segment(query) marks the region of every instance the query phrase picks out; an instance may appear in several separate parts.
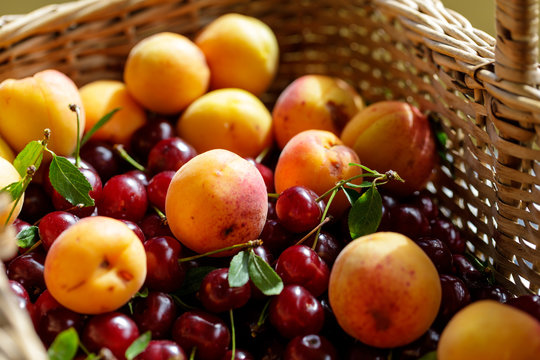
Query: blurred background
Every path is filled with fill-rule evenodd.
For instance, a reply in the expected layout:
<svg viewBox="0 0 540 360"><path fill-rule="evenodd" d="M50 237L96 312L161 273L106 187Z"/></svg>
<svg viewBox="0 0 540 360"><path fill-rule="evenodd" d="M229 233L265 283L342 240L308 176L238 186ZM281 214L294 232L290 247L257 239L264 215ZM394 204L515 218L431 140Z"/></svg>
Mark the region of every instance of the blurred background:
<svg viewBox="0 0 540 360"><path fill-rule="evenodd" d="M494 24L495 0L442 0L446 7L457 11L463 15L471 22L473 26L494 35ZM0 15L13 14L24 14L47 4L67 2L67 0L0 0Z"/></svg>

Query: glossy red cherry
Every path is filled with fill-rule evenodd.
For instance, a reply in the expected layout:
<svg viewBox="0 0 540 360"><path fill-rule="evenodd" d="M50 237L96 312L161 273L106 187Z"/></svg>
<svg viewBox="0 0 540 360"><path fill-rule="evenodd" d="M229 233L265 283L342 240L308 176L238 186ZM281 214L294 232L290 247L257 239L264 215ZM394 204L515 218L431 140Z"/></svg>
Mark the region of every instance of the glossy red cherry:
<svg viewBox="0 0 540 360"><path fill-rule="evenodd" d="M114 176L108 180L103 189L102 198L98 205L98 213L103 216L113 217L119 219L124 219L136 222L141 220L145 215L148 205L147 195L145 187L141 183L131 176L123 174Z"/></svg>
<svg viewBox="0 0 540 360"><path fill-rule="evenodd" d="M94 141L90 140L81 148L80 153L81 158L93 167L99 175L102 181L106 181L120 172L121 164L121 160L111 144L103 141Z"/></svg>
<svg viewBox="0 0 540 360"><path fill-rule="evenodd" d="M18 307L21 309L26 310L31 318L34 319L35 315L35 306L31 302L30 298L26 290L19 282L12 280L8 280L8 285L11 291L16 295Z"/></svg>
<svg viewBox="0 0 540 360"><path fill-rule="evenodd" d="M275 219L267 219L260 235L262 241L266 248L270 250L274 254L278 254L284 249L289 246L293 244L295 239L294 235L283 226L279 220Z"/></svg>
<svg viewBox="0 0 540 360"><path fill-rule="evenodd" d="M249 282L239 287L230 287L228 281L228 268L220 268L210 272L204 277L199 290L199 298L205 309L209 311L217 313L226 311L244 306L247 303L251 296L251 290Z"/></svg>
<svg viewBox="0 0 540 360"><path fill-rule="evenodd" d="M429 234L430 230L430 225L428 220L419 209L415 206L404 204L400 204L393 208L390 215L393 230L397 232L405 235L412 239L415 239Z"/></svg>
<svg viewBox="0 0 540 360"><path fill-rule="evenodd" d="M24 198L23 203L19 217L31 223L35 222L49 212L54 210L53 204L51 199L49 195L41 185L33 182L31 182L26 189Z"/></svg>
<svg viewBox="0 0 540 360"><path fill-rule="evenodd" d="M439 239L445 243L453 254L464 254L466 248L466 244L465 240L461 236L459 230L454 226L452 222L446 219L436 219L430 222L431 228L431 235Z"/></svg>
<svg viewBox="0 0 540 360"><path fill-rule="evenodd" d="M525 295L521 295L517 297L508 299L505 303L509 305L517 308L528 313L534 317L540 322L540 295L527 294Z"/></svg>
<svg viewBox="0 0 540 360"><path fill-rule="evenodd" d="M149 288L157 291L170 292L178 290L181 286L185 276L185 269L178 261L182 248L179 242L174 238L165 236L149 238L144 244L147 261L147 274L145 283Z"/></svg>
<svg viewBox="0 0 540 360"><path fill-rule="evenodd" d="M144 298L138 298L134 301L133 314L132 318L138 326L140 332L143 333L150 330L152 334L152 339L160 339L165 338L170 334L170 330L177 316L177 308L171 296L165 293L152 291Z"/></svg>
<svg viewBox="0 0 540 360"><path fill-rule="evenodd" d="M154 237L161 236L167 236L174 237L165 219L160 218L158 214L152 213L148 213L138 224L146 238L147 239Z"/></svg>
<svg viewBox="0 0 540 360"><path fill-rule="evenodd" d="M121 221L127 225L139 238L143 244L146 240L146 239L145 235L140 227L134 222L129 220L122 219L119 221Z"/></svg>
<svg viewBox="0 0 540 360"><path fill-rule="evenodd" d="M85 319L84 316L68 309L61 307L60 308L50 309L45 315L40 318L38 327L37 328L37 332L41 340L48 346L53 342L59 333L70 328L74 328L79 334L83 327Z"/></svg>
<svg viewBox="0 0 540 360"><path fill-rule="evenodd" d="M147 169L152 175L162 171L176 171L188 161L198 154L194 148L179 137L172 137L170 138L161 140L151 148L148 158Z"/></svg>
<svg viewBox="0 0 540 360"><path fill-rule="evenodd" d="M135 358L135 360L187 360L188 358L186 354L182 348L178 344L173 341L169 340L151 340L146 349Z"/></svg>
<svg viewBox="0 0 540 360"><path fill-rule="evenodd" d="M315 334L308 334L310 335L298 336L292 339L287 345L284 356L284 360L337 360L338 358L337 352L333 345L325 337Z"/></svg>
<svg viewBox="0 0 540 360"><path fill-rule="evenodd" d="M343 245L339 242L335 236L330 233L322 230L319 234L317 243L314 250L325 263L331 268L337 257L343 248ZM303 243L311 249L314 241L314 236L313 236Z"/></svg>
<svg viewBox="0 0 540 360"><path fill-rule="evenodd" d="M162 171L153 176L147 187L148 201L153 205L157 207L160 211L165 212L165 201L167 193L168 188L175 173L174 171Z"/></svg>
<svg viewBox="0 0 540 360"><path fill-rule="evenodd" d="M471 298L469 290L463 281L453 275L441 274L440 279L442 292L441 303L436 321L439 326L443 327L453 316L457 312L471 302Z"/></svg>
<svg viewBox="0 0 540 360"><path fill-rule="evenodd" d="M65 211L54 211L44 216L39 223L39 235L43 245L46 250L48 250L52 244L61 233L69 227L76 223L80 219L75 215Z"/></svg>
<svg viewBox="0 0 540 360"><path fill-rule="evenodd" d="M308 231L317 226L321 220L322 214L324 210L324 205L316 200L318 196L315 192L307 188L300 186L293 186L283 191L279 196L276 203L276 212L280 222L282 223L284 227L293 232L298 233Z"/></svg>
<svg viewBox="0 0 540 360"><path fill-rule="evenodd" d="M151 150L158 142L164 139L170 138L174 136L174 129L171 123L164 119L157 119L149 121L135 131L132 136L130 142L132 151L134 155L144 161L146 161Z"/></svg>
<svg viewBox="0 0 540 360"><path fill-rule="evenodd" d="M17 281L25 288L32 300L38 297L41 292L46 288L43 274L44 270L45 254L34 251L27 254L20 255L18 256L10 262L7 268L7 275L8 279Z"/></svg>
<svg viewBox="0 0 540 360"><path fill-rule="evenodd" d="M232 357L232 350L228 350L223 357L222 360L254 360L255 358L250 353L245 350L241 349L235 349L234 357Z"/></svg>

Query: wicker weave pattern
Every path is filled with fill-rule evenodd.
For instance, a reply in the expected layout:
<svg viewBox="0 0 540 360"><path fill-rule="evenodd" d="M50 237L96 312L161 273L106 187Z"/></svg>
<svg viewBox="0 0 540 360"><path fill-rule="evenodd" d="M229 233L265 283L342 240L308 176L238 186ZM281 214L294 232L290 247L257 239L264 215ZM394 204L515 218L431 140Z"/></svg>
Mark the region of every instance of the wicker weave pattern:
<svg viewBox="0 0 540 360"><path fill-rule="evenodd" d="M21 17L0 18L0 80L11 77L19 78L47 68L55 68L66 73L80 85L102 78L121 78L124 61L131 47L142 38L163 30L178 32L191 36L215 17L226 12L239 12L260 18L274 29L281 47L282 60L279 75L265 99L270 104L284 87L297 76L308 73L323 73L343 77L361 90L366 100L373 101L390 98L407 100L430 112L448 136L447 153L434 180L434 188L442 209L448 212L471 240L471 249L495 263L498 280L514 293L537 292L540 287L540 129L540 98L537 42L538 0L497 0L497 40L475 28L459 14L447 9L437 0L307 0L303 1L271 0L185 0L83 0L57 6L50 6Z"/></svg>

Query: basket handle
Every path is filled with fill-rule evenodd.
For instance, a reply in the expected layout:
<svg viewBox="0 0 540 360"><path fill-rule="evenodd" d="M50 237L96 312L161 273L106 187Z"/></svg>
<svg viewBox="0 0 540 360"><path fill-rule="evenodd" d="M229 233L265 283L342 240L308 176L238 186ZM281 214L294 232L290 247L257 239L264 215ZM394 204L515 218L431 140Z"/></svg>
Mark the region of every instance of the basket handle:
<svg viewBox="0 0 540 360"><path fill-rule="evenodd" d="M496 0L496 22L495 69L495 74L501 79L534 86L540 84L540 72L538 69L538 46L539 0Z"/></svg>

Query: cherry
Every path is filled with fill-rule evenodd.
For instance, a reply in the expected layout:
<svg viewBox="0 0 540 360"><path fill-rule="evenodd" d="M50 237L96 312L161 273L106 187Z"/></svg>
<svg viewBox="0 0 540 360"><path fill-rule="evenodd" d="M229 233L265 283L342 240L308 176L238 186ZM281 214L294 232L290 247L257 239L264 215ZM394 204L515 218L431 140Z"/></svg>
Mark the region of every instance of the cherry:
<svg viewBox="0 0 540 360"><path fill-rule="evenodd" d="M19 234L22 231L31 227L31 225L27 222L18 218L12 223L12 227L15 235ZM27 251L27 249L25 248L18 247L18 251L17 251L11 256L7 258L3 259L5 265L6 264L7 264L19 255Z"/></svg>
<svg viewBox="0 0 540 360"><path fill-rule="evenodd" d="M147 187L148 199L151 204L157 207L160 211L165 212L165 201L167 193L168 188L175 173L174 171L162 171L153 176Z"/></svg>
<svg viewBox="0 0 540 360"><path fill-rule="evenodd" d="M426 192L423 192L416 195L413 200L412 203L417 206L425 217L429 220L434 220L438 217L439 213L438 208L434 202L430 194Z"/></svg>
<svg viewBox="0 0 540 360"><path fill-rule="evenodd" d="M82 331L81 341L90 352L99 352L101 348L108 348L117 359L125 359L125 352L127 349L139 335L139 331L135 322L126 315L118 312L109 312L91 317L87 322Z"/></svg>
<svg viewBox="0 0 540 360"><path fill-rule="evenodd" d="M194 148L179 137L172 137L170 138L162 140L152 147L148 156L147 169L151 174L155 174L159 172L168 170L172 171L176 171L188 161L198 154Z"/></svg>
<svg viewBox="0 0 540 360"><path fill-rule="evenodd" d="M136 323L141 333L143 333L150 330L152 334L152 339L161 339L167 337L175 319L177 310L174 301L171 296L165 293L151 291L146 298L136 298L133 309L134 309L132 318Z"/></svg>
<svg viewBox="0 0 540 360"><path fill-rule="evenodd" d="M259 171L265 183L266 187L268 193L273 193L274 191L274 174L272 170L268 167L267 166L257 162L254 159L250 158L245 159L247 160L255 166Z"/></svg>
<svg viewBox="0 0 540 360"><path fill-rule="evenodd" d="M439 273L451 273L452 269L452 262L453 260L452 255L448 247L440 239L428 237L424 237L417 240L416 242L428 256L434 264L436 268Z"/></svg>
<svg viewBox="0 0 540 360"><path fill-rule="evenodd" d="M142 219L146 212L148 204L146 189L142 184L133 177L128 175L123 174L121 175L116 175L109 179L103 188L103 195L101 201L98 205L98 213L101 215L121 219L130 220L136 222Z"/></svg>
<svg viewBox="0 0 540 360"><path fill-rule="evenodd" d="M540 296L538 295L526 294L528 295L521 295L517 297L513 298L509 298L505 303L509 305L519 309L526 312L534 317L540 322Z"/></svg>
<svg viewBox="0 0 540 360"><path fill-rule="evenodd" d="M179 360L187 360L188 358L182 348L178 344L173 341L169 340L151 340L145 350L136 357L135 356L135 360L172 360L170 359Z"/></svg>
<svg viewBox="0 0 540 360"><path fill-rule="evenodd" d="M146 239L145 235L140 227L134 222L129 220L122 219L119 221L121 221L127 225L139 238L143 244L146 240Z"/></svg>
<svg viewBox="0 0 540 360"><path fill-rule="evenodd" d="M248 282L242 286L236 287L230 287L228 281L228 268L219 268L210 272L204 277L199 290L199 299L206 310L217 313L226 311L244 306L249 300L251 296L251 290L250 283Z"/></svg>
<svg viewBox="0 0 540 360"><path fill-rule="evenodd" d="M132 152L136 157L146 161L150 151L159 141L173 137L175 134L174 129L171 123L164 119L157 119L155 120L151 120L136 130L132 135L130 143Z"/></svg>
<svg viewBox="0 0 540 360"><path fill-rule="evenodd" d="M435 220L431 221L431 234L445 243L453 254L465 254L466 245L465 241L461 236L458 230L449 220L440 218Z"/></svg>
<svg viewBox="0 0 540 360"><path fill-rule="evenodd" d="M511 297L511 293L501 286L497 285L488 285L490 286L485 286L478 288L472 289L472 296L474 302L479 300L486 299L494 300L499 302L504 303Z"/></svg>
<svg viewBox="0 0 540 360"><path fill-rule="evenodd" d="M460 254L453 254L453 263L456 275L464 281L466 285L469 289L474 289L484 287L488 285L487 280L483 273L476 269L469 261L466 257Z"/></svg>
<svg viewBox="0 0 540 360"><path fill-rule="evenodd" d="M284 190L279 196L276 202L276 212L280 222L290 231L297 233L305 232L314 228L320 223L324 209L324 205L322 201L317 202L318 195L314 191L302 186L294 186Z"/></svg>
<svg viewBox="0 0 540 360"><path fill-rule="evenodd" d="M338 360L337 352L333 345L325 337L315 334L308 334L310 335L298 336L292 339L287 345L284 356L284 360Z"/></svg>
<svg viewBox="0 0 540 360"><path fill-rule="evenodd" d="M45 255L40 252L33 251L27 254L20 255L18 256L10 262L7 268L7 275L8 279L17 281L26 289L31 299L35 299L46 288L43 273L44 269Z"/></svg>
<svg viewBox="0 0 540 360"><path fill-rule="evenodd" d="M160 216L154 213L150 213L143 218L138 224L147 239L154 237L161 236L167 236L174 237L165 219L160 218Z"/></svg>
<svg viewBox="0 0 540 360"><path fill-rule="evenodd" d="M185 269L178 261L182 248L179 242L175 238L164 236L149 238L144 244L147 260L147 274L145 283L149 288L157 291L170 292L178 290L181 286L185 276Z"/></svg>
<svg viewBox="0 0 540 360"><path fill-rule="evenodd" d="M397 206L398 202L393 196L386 194L381 194L382 204L382 214L381 221L378 228L378 231L388 231L392 229L392 224L391 217L392 209Z"/></svg>
<svg viewBox="0 0 540 360"><path fill-rule="evenodd" d="M31 302L29 295L25 288L18 282L13 280L8 280L8 285L12 292L16 295L18 307L22 309L26 310L31 318L34 318L35 314L35 306Z"/></svg>
<svg viewBox="0 0 540 360"><path fill-rule="evenodd" d="M401 204L393 208L390 215L394 231L401 233L413 239L427 235L430 231L430 225L428 220L416 206Z"/></svg>
<svg viewBox="0 0 540 360"><path fill-rule="evenodd" d="M138 170L131 170L126 172L125 171L124 175L130 176L137 180L138 181L145 187L147 187L149 183L149 180L147 174L142 171Z"/></svg>
<svg viewBox="0 0 540 360"><path fill-rule="evenodd" d="M37 299L34 304L36 313L38 319L44 316L51 310L64 307L53 298L48 289L45 289Z"/></svg>
<svg viewBox="0 0 540 360"><path fill-rule="evenodd" d="M343 247L336 237L330 233L322 230L319 234L316 246L314 250L325 263L326 263L330 269L341 251ZM310 237L304 244L311 248L314 241L314 237Z"/></svg>
<svg viewBox="0 0 540 360"><path fill-rule="evenodd" d="M445 326L447 323L455 313L467 305L471 302L471 297L468 289L464 282L458 278L452 275L441 274L440 279L442 292L441 303L436 322L441 326Z"/></svg>
<svg viewBox="0 0 540 360"><path fill-rule="evenodd" d="M392 357L398 360L413 360L418 359L428 353L436 350L439 341L440 335L438 332L433 329L428 329L426 333L424 334L418 339L413 342L395 350Z"/></svg>
<svg viewBox="0 0 540 360"><path fill-rule="evenodd" d="M50 197L42 186L36 183L31 182L26 189L23 203L19 217L29 222L34 223L46 214L54 209L53 206L52 201Z"/></svg>
<svg viewBox="0 0 540 360"><path fill-rule="evenodd" d="M255 358L250 353L245 350L241 349L235 349L234 358L232 356L232 350L228 350L223 357L222 360L254 360Z"/></svg>
<svg viewBox="0 0 540 360"><path fill-rule="evenodd" d="M283 336L290 339L296 336L318 333L322 328L324 321L324 311L319 301L307 290L299 285L286 285L280 294L274 297L270 303L269 314L269 318L271 323L278 331Z"/></svg>
<svg viewBox="0 0 540 360"><path fill-rule="evenodd" d="M329 270L326 264L317 254L314 250L304 245L295 245L284 250L278 259L275 268L276 272L282 278L284 285L291 284L300 285L310 292L313 296L317 297L327 290L329 279Z"/></svg>
<svg viewBox="0 0 540 360"><path fill-rule="evenodd" d="M94 168L102 180L106 181L116 174L120 172L121 164L121 160L111 144L103 141L94 141L90 140L80 149L80 157Z"/></svg>
<svg viewBox="0 0 540 360"><path fill-rule="evenodd" d="M65 211L54 211L44 216L39 223L39 235L43 246L47 251L53 243L60 234L69 227L77 222L80 219L75 215Z"/></svg>
<svg viewBox="0 0 540 360"><path fill-rule="evenodd" d="M267 219L260 235L260 238L263 242L266 247L274 254L278 253L282 250L287 247L292 243L294 239L293 234L284 227L279 220L273 219Z"/></svg>
<svg viewBox="0 0 540 360"><path fill-rule="evenodd" d="M37 329L37 332L42 341L48 346L52 343L60 332L72 327L80 333L84 325L84 316L68 309L60 307L48 311L45 315L40 318Z"/></svg>
<svg viewBox="0 0 540 360"><path fill-rule="evenodd" d="M198 311L187 311L177 318L173 326L172 334L173 340L177 342L185 351L191 352L192 348L196 347L196 355L198 359L205 360L221 360L227 350L231 338L229 330L223 321L219 318L210 314Z"/></svg>

